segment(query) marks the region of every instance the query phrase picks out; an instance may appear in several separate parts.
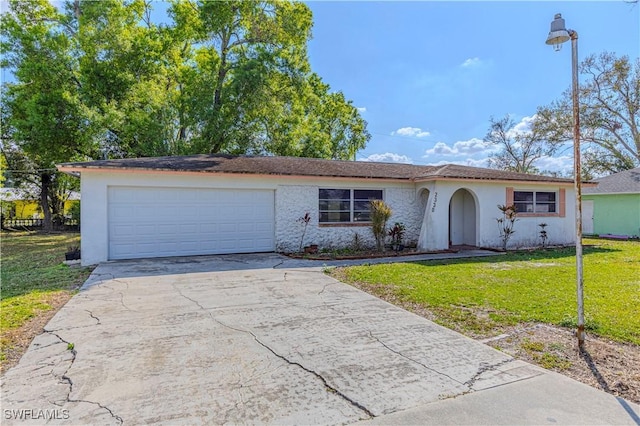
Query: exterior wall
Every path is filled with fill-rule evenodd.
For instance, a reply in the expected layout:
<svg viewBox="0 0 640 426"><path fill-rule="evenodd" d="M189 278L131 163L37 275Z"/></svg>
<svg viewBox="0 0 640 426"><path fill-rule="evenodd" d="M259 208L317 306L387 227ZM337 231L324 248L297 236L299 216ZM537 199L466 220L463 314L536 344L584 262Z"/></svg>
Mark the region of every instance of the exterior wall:
<svg viewBox="0 0 640 426"><path fill-rule="evenodd" d="M275 190L278 184L275 179L251 176L215 176L203 173L192 174L148 173L119 173L96 171L83 171L81 178L81 239L82 265L89 265L94 264L108 260L108 186L153 187L181 188L270 189Z"/></svg>
<svg viewBox="0 0 640 426"><path fill-rule="evenodd" d="M450 239L449 208L452 197L460 188L468 190L452 206L462 205L466 211L471 202L475 207L475 217L464 216L455 221L461 228L462 242L483 247L502 247L496 220L501 215L496 206L508 203L508 186L518 190L533 190L560 191L560 186L545 184L512 185L481 181L432 181L419 183L362 179L301 178L242 175L218 175L203 173L106 172L101 170L83 170L81 182L82 203L81 216L82 234L81 238L82 264L89 265L108 260L108 190L109 186L229 189L275 189L275 231L276 251L294 252L299 250L303 229L300 219L307 211L312 216L302 245L316 244L321 248L341 248L353 246L357 233L361 247L374 246L374 239L369 224L318 224L319 188L382 189L385 202L394 210L388 225L401 221L406 227L405 244L417 243L419 248L429 250L449 249ZM515 225L515 233L509 243L509 248L540 246L538 223L548 223L549 244L573 244L575 240L573 188L565 187L564 218L560 214L541 216L519 217Z"/></svg>
<svg viewBox="0 0 640 426"><path fill-rule="evenodd" d="M17 219L21 219L42 218L43 216L42 211L38 202L36 201L15 201L15 211Z"/></svg>
<svg viewBox="0 0 640 426"><path fill-rule="evenodd" d="M591 194L587 195L583 195L583 200L594 200L593 222L595 234L608 234L634 236L640 236L640 194Z"/></svg>
<svg viewBox="0 0 640 426"><path fill-rule="evenodd" d="M422 212L412 183L385 182L365 180L301 178L295 181L291 178L243 175L224 176L202 173L185 174L177 173L130 173L95 171L82 171L81 184L82 201L81 218L81 245L83 265L89 265L108 260L108 186L190 188L275 189L275 227L276 247L277 251L295 251L299 249L303 226L299 219L308 211L312 218L305 236L304 245L317 244L321 248L347 247L353 245L355 232L359 235L362 245L371 247L375 243L369 225L351 224L336 226L318 224L318 188L383 189L383 197L394 211L389 223L403 222L406 227L405 242L417 241Z"/></svg>
<svg viewBox="0 0 640 426"><path fill-rule="evenodd" d="M466 189L476 202L475 233L476 246L500 248L502 245L496 220L502 215L496 206L507 204L507 187L514 187L516 191L526 190L541 191L559 191L561 186L545 184L509 184L488 182L436 181L418 184L418 190L429 189L429 195L426 211L420 233L419 247L425 250L443 250L449 248L450 235L449 228L449 208L452 197L457 190ZM574 193L572 188L565 187L565 216L555 215L520 215L514 227L515 232L509 241L508 249L534 247L541 245L538 223L547 223L548 245L566 245L575 243ZM468 244L469 227L465 223L464 229L459 230ZM459 211L452 211L453 215L459 214ZM468 202L468 197L464 197L464 203ZM454 199L454 209L457 204Z"/></svg>
<svg viewBox="0 0 640 426"><path fill-rule="evenodd" d="M396 222L402 222L406 227L404 240L405 244L417 243L420 225L422 218L422 210L413 184L387 183L346 180L316 180L312 184L289 185L285 184L279 185L276 191L276 250L284 252L295 252L299 250L304 226L300 220L307 211L311 214L311 220L306 231L303 245L317 244L320 249L354 247L356 233L360 245L364 247L375 247L375 241L369 224L352 223L346 224L322 224L318 223L319 188L369 189L382 189L384 201L391 207L393 214L389 221L389 226Z"/></svg>

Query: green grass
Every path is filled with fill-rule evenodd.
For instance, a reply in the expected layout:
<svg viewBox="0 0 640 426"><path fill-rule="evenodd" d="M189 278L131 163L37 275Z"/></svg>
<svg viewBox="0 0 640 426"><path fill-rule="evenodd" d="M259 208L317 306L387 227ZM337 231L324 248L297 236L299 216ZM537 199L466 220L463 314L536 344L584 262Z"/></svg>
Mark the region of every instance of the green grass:
<svg viewBox="0 0 640 426"><path fill-rule="evenodd" d="M45 234L31 232L11 233L2 232L1 236L0 273L1 284L0 301L0 333L3 337L1 342L0 361L5 359L5 350L13 345L5 337L5 332L18 328L41 313L52 309L52 302L64 292L70 293L76 290L86 279L91 272L91 268L71 268L63 264L65 251L71 246L79 246L79 233Z"/></svg>
<svg viewBox="0 0 640 426"><path fill-rule="evenodd" d="M463 331L479 334L488 334L490 330L502 326L531 321L572 327L577 321L575 263L574 248L508 253L507 255L482 258L351 267L344 270L340 276L350 282L358 282L375 292L393 294L403 302L420 304L433 312L439 323ZM616 241L584 239L584 305L587 331L617 340L640 344L640 243L632 241Z"/></svg>
<svg viewBox="0 0 640 426"><path fill-rule="evenodd" d="M523 350L529 354L536 363L547 369L554 369L560 371L565 370L571 367L572 362L555 352L565 350L562 346L556 343L552 343L547 346L542 342L532 341L528 339L524 339L520 346Z"/></svg>

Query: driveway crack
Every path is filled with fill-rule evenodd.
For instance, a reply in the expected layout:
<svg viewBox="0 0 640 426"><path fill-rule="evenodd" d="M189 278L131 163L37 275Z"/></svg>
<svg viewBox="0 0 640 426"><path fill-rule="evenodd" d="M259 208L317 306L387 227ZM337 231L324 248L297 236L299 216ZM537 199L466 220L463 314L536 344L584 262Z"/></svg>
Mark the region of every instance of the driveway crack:
<svg viewBox="0 0 640 426"><path fill-rule="evenodd" d="M320 295L324 293L329 286L337 284L341 284L337 282L331 282L326 284L325 284L320 292L317 293L317 295Z"/></svg>
<svg viewBox="0 0 640 426"><path fill-rule="evenodd" d="M205 308L196 300L186 295L177 287L173 285L174 289L184 298L192 302L200 308L208 313L212 320L224 327L235 331L250 335L257 343L277 357L290 365L294 365L311 374L322 382L326 389L342 398L343 399L353 406L364 412L369 418L374 418L375 416L368 408L346 395L334 386L330 385L326 378L316 371L306 367L298 362L293 361L278 353L272 348L263 342L251 331L238 328L226 324L218 319L209 311Z"/></svg>
<svg viewBox="0 0 640 426"><path fill-rule="evenodd" d="M381 340L376 336L369 330L369 334L371 338L372 338L382 345L383 347L407 360L417 364L428 370L445 377L461 385L466 385L466 383L463 383L447 374L439 371L419 361L407 356L401 352L394 349L389 346Z"/></svg>
<svg viewBox="0 0 640 426"><path fill-rule="evenodd" d="M114 413L110 408L97 402L78 399L71 399L71 394L73 391L73 380L68 376L68 372L75 362L77 356L77 352L72 344L64 339L58 334L52 331L45 330L45 333L48 333L54 336L68 347L72 355L72 357L68 366L60 377L62 382L66 382L69 386L67 394L65 398L65 402L70 403L87 403L96 405L102 409L106 410L110 415L113 418L120 424L124 422L122 418ZM53 405L61 405L55 402L50 401Z"/></svg>
<svg viewBox="0 0 640 426"><path fill-rule="evenodd" d="M372 331L367 329L366 332L368 332L369 336L376 341L385 348L390 351L413 363L417 364L422 367L439 375L446 377L451 380L461 385L465 386L467 384L458 380L447 374L442 372L435 369L392 348L384 342L381 339L374 335ZM327 304L325 301L324 305L328 308L334 311L342 314L344 318L350 321L357 326L359 325L354 318L348 316L347 312L345 312ZM325 285L325 289L329 285L333 283L328 283L330 284ZM324 289L319 293L318 294L322 293Z"/></svg>
<svg viewBox="0 0 640 426"><path fill-rule="evenodd" d="M473 390L474 385L480 378L483 374L489 371L493 371L502 366L509 363L515 361L515 358L508 358L494 364L481 363L480 367L474 375L474 376L463 384L468 387L469 391Z"/></svg>
<svg viewBox="0 0 640 426"><path fill-rule="evenodd" d="M327 380L319 373L295 361L293 361L278 353L272 348L260 340L254 333L249 330L245 330L233 327L226 324L211 315L212 319L221 325L232 330L251 335L256 342L277 357L288 363L288 364L296 366L318 378L328 390L342 398L353 406L359 409L365 413L371 418L376 416L366 407L360 403L352 399L333 386L329 384Z"/></svg>
<svg viewBox="0 0 640 426"><path fill-rule="evenodd" d="M87 309L84 310L89 314L89 316L97 321L96 325L101 325L101 323L100 319L96 316L89 310L85 310Z"/></svg>

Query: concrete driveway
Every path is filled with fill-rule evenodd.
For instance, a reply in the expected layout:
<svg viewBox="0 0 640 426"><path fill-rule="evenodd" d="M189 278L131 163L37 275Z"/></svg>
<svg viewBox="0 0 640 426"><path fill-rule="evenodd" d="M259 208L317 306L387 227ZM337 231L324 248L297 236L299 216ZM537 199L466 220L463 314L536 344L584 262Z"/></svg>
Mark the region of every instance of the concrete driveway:
<svg viewBox="0 0 640 426"><path fill-rule="evenodd" d="M634 406L565 378L531 366L326 276L321 267L271 254L162 259L100 264L83 288L46 326L46 332L36 338L18 365L6 373L2 385L3 424L55 423L70 424L245 424L342 424L371 420L384 423L500 423L493 410L503 414L509 395L518 395L527 412L505 416L505 423L579 423L583 417L597 420L600 416L634 425ZM550 397L556 389L568 386L575 396L582 392L584 401L564 410L546 405L565 405L562 398ZM531 392L547 399L536 404Z"/></svg>

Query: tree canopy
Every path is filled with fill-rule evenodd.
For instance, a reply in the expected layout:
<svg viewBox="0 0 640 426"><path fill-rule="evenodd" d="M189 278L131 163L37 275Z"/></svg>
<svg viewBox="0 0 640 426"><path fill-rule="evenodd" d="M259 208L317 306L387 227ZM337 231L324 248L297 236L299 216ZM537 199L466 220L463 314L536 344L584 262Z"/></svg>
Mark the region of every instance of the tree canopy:
<svg viewBox="0 0 640 426"><path fill-rule="evenodd" d="M51 194L55 192L54 164L61 162L90 159L210 153L284 155L353 160L357 151L364 148L370 137L360 113L342 93L333 91L310 67L307 55L307 43L311 37L312 17L310 9L303 3L277 0L251 1L171 0L167 21L153 22L153 2L146 0L68 0L60 10L46 0L11 0L0 21L2 66L12 72L14 78L2 84L2 153L10 169L20 168L38 180L46 219L53 215Z"/></svg>
<svg viewBox="0 0 640 426"><path fill-rule="evenodd" d="M591 55L583 60L579 68L582 81L579 91L580 119L583 165L588 174L609 174L640 166L640 58L633 62L626 56L617 57L614 53L604 52L598 55ZM572 114L572 94L570 88L557 100L547 106L540 107L537 112L534 127L539 134L553 145L572 140L573 119Z"/></svg>
<svg viewBox="0 0 640 426"><path fill-rule="evenodd" d="M489 157L488 166L492 168L524 173L537 173L541 171L535 166L536 160L553 155L559 146L543 139L536 127L520 130L516 129L516 124L511 116L507 115L500 119L490 118L490 127L484 139L485 143L491 144L497 148L496 152Z"/></svg>

